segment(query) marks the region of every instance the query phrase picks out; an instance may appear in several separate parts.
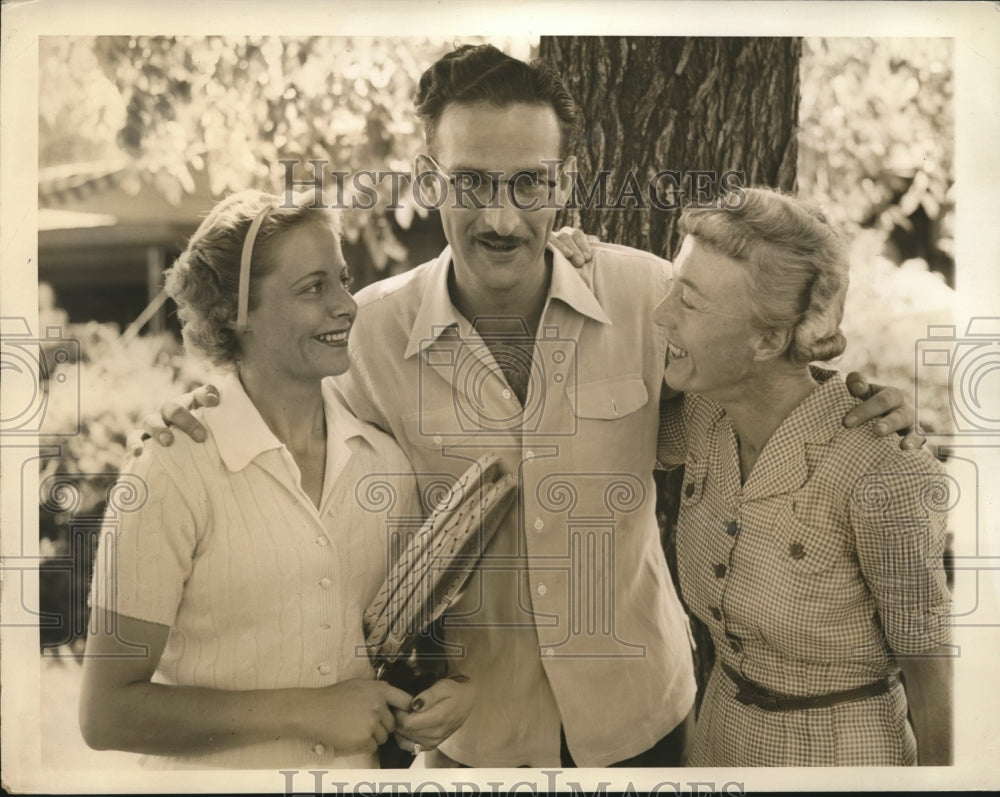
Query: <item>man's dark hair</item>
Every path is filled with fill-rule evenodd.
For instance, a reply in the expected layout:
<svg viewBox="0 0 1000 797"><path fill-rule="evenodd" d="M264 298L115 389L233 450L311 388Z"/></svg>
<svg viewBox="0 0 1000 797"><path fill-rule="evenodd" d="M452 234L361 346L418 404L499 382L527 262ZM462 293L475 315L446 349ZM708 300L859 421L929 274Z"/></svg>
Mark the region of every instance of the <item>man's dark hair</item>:
<svg viewBox="0 0 1000 797"><path fill-rule="evenodd" d="M491 45L463 45L442 57L424 72L420 79L415 102L417 115L422 120L428 145L432 143L437 124L447 105L451 103L469 104L483 101L501 109L516 103L551 106L555 111L561 131L561 155L565 156L579 124L579 110L559 75L545 62L538 60L526 63L508 55Z"/></svg>

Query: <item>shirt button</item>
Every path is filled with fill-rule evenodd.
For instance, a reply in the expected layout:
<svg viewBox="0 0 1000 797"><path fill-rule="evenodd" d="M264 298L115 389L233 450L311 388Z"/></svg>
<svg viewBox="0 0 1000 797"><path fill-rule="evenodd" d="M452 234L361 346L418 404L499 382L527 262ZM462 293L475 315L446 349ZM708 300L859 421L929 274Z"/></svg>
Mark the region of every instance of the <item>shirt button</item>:
<svg viewBox="0 0 1000 797"><path fill-rule="evenodd" d="M730 521L726 526L725 531L729 536L735 536L739 530L738 524L734 521Z"/></svg>
<svg viewBox="0 0 1000 797"><path fill-rule="evenodd" d="M537 531L541 531L544 527L544 523L541 518L536 518L534 525L534 529Z"/></svg>
<svg viewBox="0 0 1000 797"><path fill-rule="evenodd" d="M541 596L547 595L547 587L543 584L539 584L537 588L537 593Z"/></svg>
<svg viewBox="0 0 1000 797"><path fill-rule="evenodd" d="M329 539L326 535L322 535L316 538L316 544L321 545L319 546L325 547L331 543Z"/></svg>
<svg viewBox="0 0 1000 797"><path fill-rule="evenodd" d="M325 577L319 581L319 586L324 589L329 589L332 585L332 580Z"/></svg>
<svg viewBox="0 0 1000 797"><path fill-rule="evenodd" d="M332 629L332 624L328 623L323 623L319 626L321 630L327 631Z"/></svg>
<svg viewBox="0 0 1000 797"><path fill-rule="evenodd" d="M721 610L717 607L711 607L710 612L713 618L718 621L722 619L722 614Z"/></svg>
<svg viewBox="0 0 1000 797"><path fill-rule="evenodd" d="M555 653L554 649L550 648L544 648L542 652L543 652L543 655L547 657L551 657L555 655Z"/></svg>
<svg viewBox="0 0 1000 797"><path fill-rule="evenodd" d="M436 445L440 445L442 442L442 437L439 435L434 435L433 438L433 443Z"/></svg>
<svg viewBox="0 0 1000 797"><path fill-rule="evenodd" d="M727 570L726 564L717 564L713 566L713 570L715 577L720 579L725 577Z"/></svg>
<svg viewBox="0 0 1000 797"><path fill-rule="evenodd" d="M535 453L531 450L528 450L525 455L527 459L531 460L535 457Z"/></svg>
<svg viewBox="0 0 1000 797"><path fill-rule="evenodd" d="M332 672L332 667L327 663L322 663L316 668L319 673L323 675L328 675Z"/></svg>
<svg viewBox="0 0 1000 797"><path fill-rule="evenodd" d="M502 390L502 397L507 400L511 399L512 393L510 390L506 388Z"/></svg>
<svg viewBox="0 0 1000 797"><path fill-rule="evenodd" d="M325 754L326 750L326 746L320 743L315 745L312 749L316 755L321 756Z"/></svg>

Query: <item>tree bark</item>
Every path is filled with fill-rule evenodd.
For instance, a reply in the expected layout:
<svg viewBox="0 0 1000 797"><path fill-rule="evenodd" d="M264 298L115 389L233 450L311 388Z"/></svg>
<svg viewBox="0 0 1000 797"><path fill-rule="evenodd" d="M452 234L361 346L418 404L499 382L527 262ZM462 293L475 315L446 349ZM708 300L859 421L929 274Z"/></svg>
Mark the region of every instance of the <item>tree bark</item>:
<svg viewBox="0 0 1000 797"><path fill-rule="evenodd" d="M583 128L573 149L581 176L591 184L602 171L609 172L609 198L617 197L631 172L644 189L657 171L668 170L682 172L683 201L691 200L695 188L693 172L711 172L717 190L726 171L742 172L744 185L769 185L792 191L795 180L801 39L789 38L542 37L539 54L562 75L582 111ZM676 226L680 210L661 210L648 203L645 209L625 199L632 209L584 207L575 212L583 229L608 241L630 245L669 258L678 244Z"/></svg>
<svg viewBox="0 0 1000 797"><path fill-rule="evenodd" d="M671 259L679 244L678 219L685 203L710 201L724 186L726 172L737 172L739 185L766 185L791 191L795 188L801 40L797 38L542 37L539 54L561 74L582 112L582 131L572 148L580 178L589 191L599 186L600 174L607 173L608 201L601 207L594 200L578 202L579 207L565 211L561 222L576 225L604 241L628 245ZM661 539L670 570L677 584L675 545L677 512L683 469L657 474L657 513L661 526ZM692 625L698 647L695 656L700 698L715 656L708 630L692 616ZM659 208L649 188L651 177L666 170L680 173L678 184L684 195L658 196ZM627 197L630 178L645 197Z"/></svg>

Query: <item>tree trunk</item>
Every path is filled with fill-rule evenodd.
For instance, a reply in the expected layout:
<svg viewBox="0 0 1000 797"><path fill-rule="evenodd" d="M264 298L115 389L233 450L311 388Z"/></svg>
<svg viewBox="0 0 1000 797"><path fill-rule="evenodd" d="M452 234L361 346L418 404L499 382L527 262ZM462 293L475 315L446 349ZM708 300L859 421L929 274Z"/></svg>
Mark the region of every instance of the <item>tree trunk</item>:
<svg viewBox="0 0 1000 797"><path fill-rule="evenodd" d="M593 185L601 171L609 173L608 195L613 205L632 173L643 190L657 172L668 170L681 173L682 202L691 200L697 187L717 192L725 172L741 172L745 186L761 184L792 190L795 179L801 40L796 38L654 38L543 37L539 54L563 76L583 115L582 136L573 148L581 178ZM575 212L582 228L606 241L631 245L669 258L677 244L677 210L663 210L646 201L646 209L625 197L626 209L584 207ZM697 177L694 172L708 172L710 177Z"/></svg>
<svg viewBox="0 0 1000 797"><path fill-rule="evenodd" d="M572 148L585 192L576 194L578 207L565 211L563 220L607 241L632 246L671 259L679 243L677 225L681 207L688 203L710 201L730 181L745 185L767 185L792 191L795 185L801 40L796 38L664 38L542 37L539 54L563 76L582 113L582 132ZM675 545L677 508L683 469L658 475L657 511L666 559L677 584ZM700 698L715 655L707 629L691 618L698 647L696 659ZM601 174L607 175L607 202L598 203ZM669 197L657 189L674 185L681 191ZM670 170L675 176L656 181L655 174Z"/></svg>

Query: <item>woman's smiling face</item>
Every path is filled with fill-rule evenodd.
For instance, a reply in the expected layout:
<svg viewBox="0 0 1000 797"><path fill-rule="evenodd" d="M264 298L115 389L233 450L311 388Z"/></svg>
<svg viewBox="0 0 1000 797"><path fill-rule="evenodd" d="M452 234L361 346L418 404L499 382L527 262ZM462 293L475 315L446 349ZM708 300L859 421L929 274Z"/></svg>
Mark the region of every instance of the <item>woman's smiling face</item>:
<svg viewBox="0 0 1000 797"><path fill-rule="evenodd" d="M249 333L241 337L241 361L243 366L277 378L314 382L326 376L344 373L349 367L347 344L348 335L358 308L348 289L350 278L338 238L324 222L309 220L294 226L272 238L261 249L271 268L253 287L258 302L248 315Z"/></svg>
<svg viewBox="0 0 1000 797"><path fill-rule="evenodd" d="M726 397L729 388L739 385L751 372L754 360L754 341L759 332L751 316L746 265L703 244L690 234L685 239L674 264L674 278L671 291L654 311L653 321L665 327L668 340L667 364L665 381L673 389L716 397Z"/></svg>

